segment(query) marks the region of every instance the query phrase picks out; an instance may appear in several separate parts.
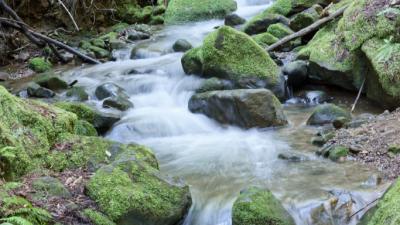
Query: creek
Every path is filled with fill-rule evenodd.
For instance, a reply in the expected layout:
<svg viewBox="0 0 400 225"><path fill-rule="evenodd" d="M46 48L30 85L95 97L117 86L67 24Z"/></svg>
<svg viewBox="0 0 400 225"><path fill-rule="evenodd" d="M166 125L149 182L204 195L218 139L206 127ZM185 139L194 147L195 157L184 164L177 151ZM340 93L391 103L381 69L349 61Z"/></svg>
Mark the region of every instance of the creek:
<svg viewBox="0 0 400 225"><path fill-rule="evenodd" d="M64 77L71 81L76 79L93 95L95 88L105 82L113 82L124 88L129 95L134 108L124 112L121 119L105 137L125 143L137 143L152 147L159 161L161 171L166 174L183 178L190 187L193 200L193 204L184 225L231 225L231 208L240 191L244 188L255 185L269 189L279 198L295 220L298 225L312 224L311 211L335 196L342 202L352 202L351 209L356 212L384 192L385 185L373 186L363 185L371 175L377 172L352 162L334 163L315 155L316 148L310 144L310 139L317 129L304 125L314 106L286 104L285 111L291 124L286 127L271 129L256 129L244 130L233 126L221 125L203 115L191 113L188 109L188 101L203 81L200 77L184 75L180 60L183 53L174 53L171 47L176 40L184 38L196 46L200 45L205 36L216 27L223 24L222 19L175 26L167 26L157 32L151 39L134 44L128 49L116 52L117 61L94 66L82 67L64 72ZM239 0L237 14L247 19L268 7L270 2L262 0ZM331 216L332 224L356 224L359 214L344 222L339 213ZM279 159L278 154L298 154L303 159L299 162L291 162ZM101 109L101 102L93 98L89 102L104 112L112 109ZM132 48L136 49L135 60L129 57ZM342 95L338 99L345 102L352 101Z"/></svg>

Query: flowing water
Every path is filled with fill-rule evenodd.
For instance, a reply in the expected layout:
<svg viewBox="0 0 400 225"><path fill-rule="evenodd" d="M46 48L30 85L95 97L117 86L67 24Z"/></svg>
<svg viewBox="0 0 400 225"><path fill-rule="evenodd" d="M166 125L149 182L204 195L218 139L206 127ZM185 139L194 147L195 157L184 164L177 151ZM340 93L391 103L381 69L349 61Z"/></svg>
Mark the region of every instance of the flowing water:
<svg viewBox="0 0 400 225"><path fill-rule="evenodd" d="M224 126L202 115L191 113L188 109L188 101L202 81L199 77L185 75L180 64L182 53L173 53L171 49L173 42L180 38L188 39L195 46L200 45L205 35L223 23L222 19L177 26L169 26L160 31L150 40L139 43L124 51L118 51L119 60L100 65L76 69L64 73L68 80L78 79L80 85L87 87L92 95L99 84L111 81L123 87L129 95L135 107L123 113L121 121L107 134L107 138L126 143L139 143L151 147L159 160L161 171L166 174L183 177L190 186L193 200L193 205L185 222L188 225L231 225L231 209L235 199L243 188L254 185L269 188L280 199L299 225L311 224L310 211L333 196L346 196L354 202L353 209L358 210L380 195L385 187L377 186L367 187L363 184L374 171L369 170L350 162L338 164L316 157L313 151L317 149L309 144L310 137L315 132L315 128L305 126L305 122L311 111L310 107L285 106L286 111L291 125L278 129L255 129L245 130L232 126ZM240 0L237 14L249 18L267 7L271 3L263 0ZM277 159L280 153L299 154L304 160L295 163ZM130 60L128 53L132 47L136 49L136 60ZM91 103L101 108L101 102L92 97ZM345 224L356 224L356 216Z"/></svg>

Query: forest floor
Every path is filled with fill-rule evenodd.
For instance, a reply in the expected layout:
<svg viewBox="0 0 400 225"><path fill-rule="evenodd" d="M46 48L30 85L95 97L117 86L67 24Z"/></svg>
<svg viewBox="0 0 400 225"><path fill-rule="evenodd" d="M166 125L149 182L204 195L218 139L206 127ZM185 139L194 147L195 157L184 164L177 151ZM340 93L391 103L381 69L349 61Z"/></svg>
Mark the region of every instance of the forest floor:
<svg viewBox="0 0 400 225"><path fill-rule="evenodd" d="M367 165L375 167L382 171L386 178L390 179L394 179L400 175L400 108L391 113L387 112L377 116L359 127L355 128L341 129L337 131L335 137L326 144L331 144L345 146L349 148L351 153L355 160Z"/></svg>

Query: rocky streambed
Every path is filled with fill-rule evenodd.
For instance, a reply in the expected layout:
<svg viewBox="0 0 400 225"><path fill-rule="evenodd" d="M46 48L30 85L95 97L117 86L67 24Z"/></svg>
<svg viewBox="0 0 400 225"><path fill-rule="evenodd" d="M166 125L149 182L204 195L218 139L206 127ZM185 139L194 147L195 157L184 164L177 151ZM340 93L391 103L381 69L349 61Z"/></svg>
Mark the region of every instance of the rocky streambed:
<svg viewBox="0 0 400 225"><path fill-rule="evenodd" d="M397 221L397 184L382 197L391 180L397 177L397 112L379 115L383 109L370 102L387 95L381 106L394 108L397 97L395 87L388 87L386 78L375 79L396 72L398 68L384 66L397 58L396 35L391 33L396 22L396 10L383 10L389 3L377 0L353 2L344 1L334 4L322 1L298 2L279 0L273 3L266 1L213 1L204 5L185 0L171 0L167 9L158 6L148 13L152 22L165 20L166 26L155 26L119 24L99 36L78 42L76 47L98 58L114 60L93 66L75 66L37 75L31 82L11 82L7 86L17 97L0 87L1 118L0 181L0 220L16 225L22 222L36 224L172 224L198 225L261 224L358 224L363 216L362 224L381 224ZM268 54L263 48L300 29L346 4L352 4L341 19L335 20L313 35L290 42L276 52ZM372 32L357 36L358 7L366 7L368 18L377 17L379 36ZM30 59L29 67L38 72L48 71L51 65L46 58ZM366 97L361 98L354 113L349 112L357 91L365 81ZM372 69L363 78L360 64ZM389 36L394 37L384 44L381 39ZM376 25L368 20L367 27ZM357 43L349 45L352 37ZM346 23L352 17L356 22Z"/></svg>

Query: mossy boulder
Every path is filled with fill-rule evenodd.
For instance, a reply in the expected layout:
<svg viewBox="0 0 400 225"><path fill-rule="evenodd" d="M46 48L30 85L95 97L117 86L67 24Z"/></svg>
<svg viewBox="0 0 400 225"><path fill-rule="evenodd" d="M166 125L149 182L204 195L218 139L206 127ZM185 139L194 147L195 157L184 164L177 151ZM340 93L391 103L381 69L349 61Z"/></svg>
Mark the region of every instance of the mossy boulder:
<svg viewBox="0 0 400 225"><path fill-rule="evenodd" d="M351 119L351 115L349 112L342 108L333 104L323 104L316 107L312 114L307 121L308 126L309 125L322 125L332 123L335 119L343 117L347 119L349 122Z"/></svg>
<svg viewBox="0 0 400 225"><path fill-rule="evenodd" d="M363 44L362 49L366 56L367 57L370 70L368 69L366 87L367 97L373 100L385 108L394 109L400 106L400 44L389 40L389 39L384 40L376 38L372 38Z"/></svg>
<svg viewBox="0 0 400 225"><path fill-rule="evenodd" d="M32 82L31 82L27 84L27 93L29 97L42 98L51 98L55 96L56 95L52 90L42 87L36 83Z"/></svg>
<svg viewBox="0 0 400 225"><path fill-rule="evenodd" d="M171 178L164 177L159 173L158 168L148 164L133 156L125 155L119 155L110 165L101 167L90 180L86 187L88 191L89 196L96 201L102 211L110 218L118 224L141 224L172 225L182 222L191 204L191 199L188 186L183 185Z"/></svg>
<svg viewBox="0 0 400 225"><path fill-rule="evenodd" d="M400 218L398 217L398 213L400 209L400 180L396 180L393 184L379 201L377 205L369 210L363 217L359 225L370 225L391 224L400 224Z"/></svg>
<svg viewBox="0 0 400 225"><path fill-rule="evenodd" d="M244 32L250 35L258 34L266 32L268 27L273 24L277 23L281 23L287 25L289 24L290 20L284 16L283 16L279 14L272 13L268 13L268 14L262 16L256 17L251 20L251 23L246 23L244 27Z"/></svg>
<svg viewBox="0 0 400 225"><path fill-rule="evenodd" d="M204 80L200 87L196 90L196 93L200 93L209 91L224 90L230 90L234 88L232 82L226 80L220 79L213 77L215 78L211 78Z"/></svg>
<svg viewBox="0 0 400 225"><path fill-rule="evenodd" d="M252 36L253 40L258 44L264 48L277 42L279 39L271 34L267 32L266 32Z"/></svg>
<svg viewBox="0 0 400 225"><path fill-rule="evenodd" d="M108 113L102 113L98 111L93 109L87 105L82 103L70 102L58 102L54 105L65 110L73 113L77 115L80 120L84 120L93 125L96 130L101 134L105 133L106 132L111 128L113 124L120 120L120 116Z"/></svg>
<svg viewBox="0 0 400 225"><path fill-rule="evenodd" d="M42 73L48 71L52 68L52 66L51 62L43 57L36 57L31 59L30 59L28 63L29 68L38 73Z"/></svg>
<svg viewBox="0 0 400 225"><path fill-rule="evenodd" d="M325 6L332 2L331 0L277 0L269 7L266 10L255 16L245 24L244 29L245 32L251 34L261 33L266 31L265 29L271 24L280 22L285 24L289 23L288 19L286 23L281 21L277 21L272 23L267 24L262 21L268 21L268 18L271 18L271 15L276 14L283 16L290 16L296 13L301 12L311 7L316 4L319 4Z"/></svg>
<svg viewBox="0 0 400 225"><path fill-rule="evenodd" d="M0 165L0 176L9 179L20 176L33 169L42 167L45 163L44 159L61 134L67 133L74 134L76 126L79 120L75 114L63 110L37 101L29 100L23 100L16 97L7 92L3 87L0 87L0 102L2 106L0 112L0 147L2 154L2 159Z"/></svg>
<svg viewBox="0 0 400 225"><path fill-rule="evenodd" d="M239 84L253 82L256 86L258 81L263 86L274 86L280 83L279 68L265 51L250 37L245 34L227 26L223 26L216 31L208 35L200 48L196 48L189 51L182 57L182 63L184 70L187 74L196 74L205 77L214 77L231 80Z"/></svg>
<svg viewBox="0 0 400 225"><path fill-rule="evenodd" d="M273 24L268 27L267 32L269 33L275 37L279 39L283 38L284 37L294 33L289 27L281 23L275 23L277 24Z"/></svg>
<svg viewBox="0 0 400 225"><path fill-rule="evenodd" d="M310 25L316 21L319 17L319 15L315 8L310 8L306 10L293 16L290 20L289 27L294 31L298 31Z"/></svg>
<svg viewBox="0 0 400 225"><path fill-rule="evenodd" d="M239 89L235 90L213 91L193 95L189 102L189 109L193 112L202 113L224 124L233 124L245 128L260 127L281 126L287 124L287 120L282 108L282 105L272 92L266 89Z"/></svg>
<svg viewBox="0 0 400 225"><path fill-rule="evenodd" d="M80 48L86 51L91 52L95 55L96 58L108 58L110 56L110 52L107 50L103 48L93 45L88 41L81 41L80 45L79 43Z"/></svg>
<svg viewBox="0 0 400 225"><path fill-rule="evenodd" d="M171 0L168 5L167 9L165 13L165 22L168 24L173 24L204 20L208 19L219 18L223 18L230 13L236 10L237 6L235 0L205 0L201 1L193 0Z"/></svg>
<svg viewBox="0 0 400 225"><path fill-rule="evenodd" d="M45 74L40 74L35 77L34 81L41 86L49 89L55 91L59 90L66 89L69 87L68 83L63 80L57 76L53 74L49 73L43 73Z"/></svg>
<svg viewBox="0 0 400 225"><path fill-rule="evenodd" d="M232 225L264 225L268 224L279 225L294 225L295 223L293 219L290 215L275 196L268 190L261 189L256 187L251 187L241 192L240 195L233 205L232 216Z"/></svg>
<svg viewBox="0 0 400 225"><path fill-rule="evenodd" d="M31 186L35 193L32 195L34 199L44 199L53 197L68 198L72 196L71 194L65 186L56 178L48 176L43 176L45 177L39 177L34 179L32 182Z"/></svg>
<svg viewBox="0 0 400 225"><path fill-rule="evenodd" d="M344 157L346 157L349 153L349 148L348 148L344 146L335 146L329 150L329 153L328 158L333 161L337 161Z"/></svg>

